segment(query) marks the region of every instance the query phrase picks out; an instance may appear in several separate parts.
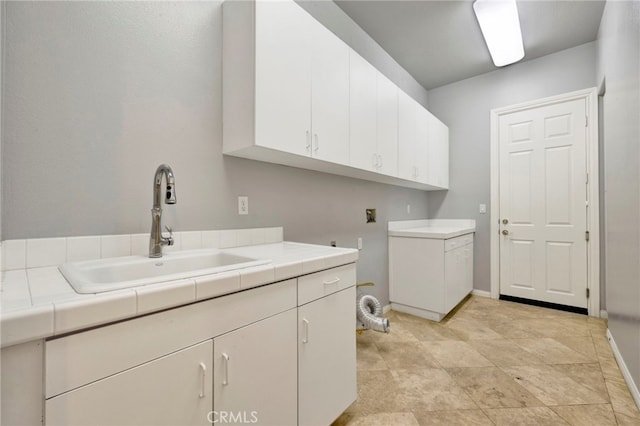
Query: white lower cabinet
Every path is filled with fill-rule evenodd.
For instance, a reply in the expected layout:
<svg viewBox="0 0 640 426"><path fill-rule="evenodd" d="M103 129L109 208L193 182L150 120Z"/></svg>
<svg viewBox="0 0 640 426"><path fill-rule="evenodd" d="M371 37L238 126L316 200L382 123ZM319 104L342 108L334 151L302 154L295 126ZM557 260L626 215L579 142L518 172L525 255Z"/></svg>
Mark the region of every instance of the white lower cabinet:
<svg viewBox="0 0 640 426"><path fill-rule="evenodd" d="M297 313L295 308L215 338L214 343L214 412L213 419L215 423L254 423L278 426L295 425L297 421L297 375L293 366L297 363L296 328Z"/></svg>
<svg viewBox="0 0 640 426"><path fill-rule="evenodd" d="M389 237L389 290L392 309L430 319L438 322L473 290L473 233L457 237L448 239L431 238Z"/></svg>
<svg viewBox="0 0 640 426"><path fill-rule="evenodd" d="M299 307L298 314L298 369L299 415L298 424L306 426L317 425L330 425L357 397L356 370L356 352L354 323L356 294L355 286L345 289L316 300Z"/></svg>
<svg viewBox="0 0 640 426"><path fill-rule="evenodd" d="M204 342L122 372L49 399L45 403L46 425L209 425L208 416L212 409L212 363L213 342L209 340Z"/></svg>
<svg viewBox="0 0 640 426"><path fill-rule="evenodd" d="M306 426L328 425L356 399L355 322L355 264L349 264L292 279L101 327L46 340L44 354L44 425L170 425L251 424L285 426L298 424Z"/></svg>

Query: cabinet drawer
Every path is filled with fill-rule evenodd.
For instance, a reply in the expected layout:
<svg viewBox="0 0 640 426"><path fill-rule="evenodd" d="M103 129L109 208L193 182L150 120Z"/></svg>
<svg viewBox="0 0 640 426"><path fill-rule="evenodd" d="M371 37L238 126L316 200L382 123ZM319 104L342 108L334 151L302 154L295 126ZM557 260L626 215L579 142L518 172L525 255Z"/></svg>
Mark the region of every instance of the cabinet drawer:
<svg viewBox="0 0 640 426"><path fill-rule="evenodd" d="M473 243L474 236L472 232L471 234L466 234L461 236L445 240L444 248L446 252L447 251L453 250L462 246Z"/></svg>
<svg viewBox="0 0 640 426"><path fill-rule="evenodd" d="M304 276L298 279L298 306L323 297L354 285L356 284L356 268L355 264L350 264L344 266L338 267Z"/></svg>

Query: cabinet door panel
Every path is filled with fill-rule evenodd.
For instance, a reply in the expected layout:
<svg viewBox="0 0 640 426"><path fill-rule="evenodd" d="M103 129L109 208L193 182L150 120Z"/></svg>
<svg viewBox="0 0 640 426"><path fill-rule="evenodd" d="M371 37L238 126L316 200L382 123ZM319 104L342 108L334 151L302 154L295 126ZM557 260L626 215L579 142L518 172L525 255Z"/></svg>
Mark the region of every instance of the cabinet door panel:
<svg viewBox="0 0 640 426"><path fill-rule="evenodd" d="M208 416L212 409L212 341L210 340L63 394L49 399L45 403L45 425L177 425L209 425Z"/></svg>
<svg viewBox="0 0 640 426"><path fill-rule="evenodd" d="M429 176L428 173L428 142L429 135L428 131L429 127L429 117L430 113L420 105L416 103L417 108L416 119L416 135L415 156L414 160L417 171L417 175L416 180L423 183L428 183Z"/></svg>
<svg viewBox="0 0 640 426"><path fill-rule="evenodd" d="M297 417L297 391L296 362L297 356L296 339L297 333L295 308L239 329L214 339L214 408L218 416L227 415L240 416L248 422L256 422L263 425L295 425Z"/></svg>
<svg viewBox="0 0 640 426"><path fill-rule="evenodd" d="M429 113L429 135L428 139L429 151L428 158L429 164L428 173L428 183L441 188L448 188L449 180L448 176L449 172L449 132L447 127L434 116Z"/></svg>
<svg viewBox="0 0 640 426"><path fill-rule="evenodd" d="M329 425L357 398L356 373L355 321L355 286L344 290L302 306L298 310L299 341L298 346L299 368L299 425Z"/></svg>
<svg viewBox="0 0 640 426"><path fill-rule="evenodd" d="M294 2L260 2L256 3L256 42L255 130L256 144L300 155L310 155L311 120L311 39L310 26L317 23L310 15Z"/></svg>
<svg viewBox="0 0 640 426"><path fill-rule="evenodd" d="M361 169L377 171L377 165L376 116L376 100L377 70L359 55L351 50L350 55L350 138L349 142L350 150L350 165Z"/></svg>
<svg viewBox="0 0 640 426"><path fill-rule="evenodd" d="M313 20L309 23L312 35L312 98L313 157L335 163L349 165L349 48L345 43L317 21Z"/></svg>
<svg viewBox="0 0 640 426"><path fill-rule="evenodd" d="M398 174L400 178L411 180L415 180L416 176L416 171L414 158L417 134L416 122L417 116L417 103L405 93L399 89L398 94L398 143Z"/></svg>
<svg viewBox="0 0 640 426"><path fill-rule="evenodd" d="M378 153L381 159L378 171L381 173L392 176L398 176L398 89L396 85L379 72L377 72L377 97L376 101L377 109L377 147Z"/></svg>

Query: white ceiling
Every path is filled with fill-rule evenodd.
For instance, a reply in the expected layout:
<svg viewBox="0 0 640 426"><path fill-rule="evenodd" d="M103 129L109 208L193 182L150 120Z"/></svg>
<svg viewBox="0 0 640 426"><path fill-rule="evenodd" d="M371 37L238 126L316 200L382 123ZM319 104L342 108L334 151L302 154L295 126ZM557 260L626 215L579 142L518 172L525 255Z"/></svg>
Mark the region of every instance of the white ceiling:
<svg viewBox="0 0 640 426"><path fill-rule="evenodd" d="M336 3L424 87L430 89L497 69L492 62L473 12L473 0L392 0L336 0ZM598 29L604 6L604 0L517 0L525 52L523 62L596 40Z"/></svg>

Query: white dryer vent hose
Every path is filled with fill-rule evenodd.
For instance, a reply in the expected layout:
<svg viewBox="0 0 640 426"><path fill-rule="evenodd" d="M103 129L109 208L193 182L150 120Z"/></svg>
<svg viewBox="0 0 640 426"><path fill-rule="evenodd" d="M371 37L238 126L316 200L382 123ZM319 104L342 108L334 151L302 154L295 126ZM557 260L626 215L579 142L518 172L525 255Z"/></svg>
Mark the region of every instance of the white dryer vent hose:
<svg viewBox="0 0 640 426"><path fill-rule="evenodd" d="M363 295L358 298L356 310L357 310L357 317L364 329L370 329L381 332L389 333L390 329L390 324L388 318L381 317L382 313L382 307L379 301L372 295Z"/></svg>

